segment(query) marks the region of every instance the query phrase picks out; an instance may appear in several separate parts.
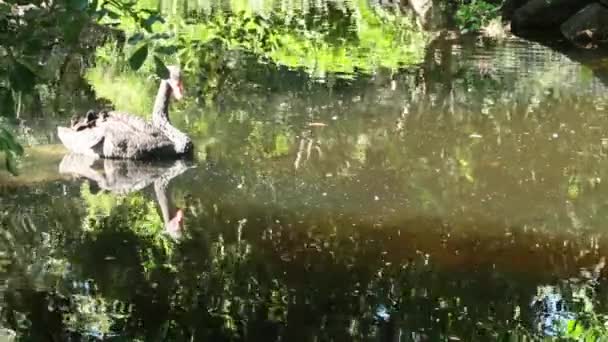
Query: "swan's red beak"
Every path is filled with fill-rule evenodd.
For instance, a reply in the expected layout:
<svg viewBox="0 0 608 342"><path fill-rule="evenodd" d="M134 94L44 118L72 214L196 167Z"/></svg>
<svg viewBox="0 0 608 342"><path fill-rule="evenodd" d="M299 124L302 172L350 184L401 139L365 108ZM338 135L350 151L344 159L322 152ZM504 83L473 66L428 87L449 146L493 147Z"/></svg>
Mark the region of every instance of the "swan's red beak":
<svg viewBox="0 0 608 342"><path fill-rule="evenodd" d="M169 84L171 85L172 91L173 96L178 100L181 100L183 97L183 85L181 80L179 81L170 81Z"/></svg>
<svg viewBox="0 0 608 342"><path fill-rule="evenodd" d="M174 217L165 225L165 232L171 236L172 237L178 239L182 236L183 223L184 215L183 210L179 208L178 207Z"/></svg>
<svg viewBox="0 0 608 342"><path fill-rule="evenodd" d="M180 226L183 222L184 214L182 209L178 209L175 216L175 220Z"/></svg>

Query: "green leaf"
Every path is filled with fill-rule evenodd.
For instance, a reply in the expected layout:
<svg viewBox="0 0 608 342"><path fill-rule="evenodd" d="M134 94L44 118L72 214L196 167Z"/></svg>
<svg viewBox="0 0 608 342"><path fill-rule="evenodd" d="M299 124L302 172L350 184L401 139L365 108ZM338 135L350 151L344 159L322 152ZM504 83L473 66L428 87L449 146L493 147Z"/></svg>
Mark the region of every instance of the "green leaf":
<svg viewBox="0 0 608 342"><path fill-rule="evenodd" d="M88 0L69 0L67 4L69 9L81 11L85 11L88 6L89 5Z"/></svg>
<svg viewBox="0 0 608 342"><path fill-rule="evenodd" d="M0 15L4 15L11 14L11 5L10 5L6 3L2 2L1 4L0 2Z"/></svg>
<svg viewBox="0 0 608 342"><path fill-rule="evenodd" d="M66 18L62 26L64 37L65 42L69 44L78 44L82 30L85 24L84 19L80 18L75 18L71 20Z"/></svg>
<svg viewBox="0 0 608 342"><path fill-rule="evenodd" d="M127 43L131 45L135 45L144 39L144 34L140 33L136 33L127 39Z"/></svg>
<svg viewBox="0 0 608 342"><path fill-rule="evenodd" d="M0 117L4 116L5 117L11 117L11 118L15 116L15 105L13 95L10 89L4 87L0 87Z"/></svg>
<svg viewBox="0 0 608 342"><path fill-rule="evenodd" d="M12 174L16 176L18 174L16 162L16 158L15 157L12 153L8 152L6 154L5 163L6 169Z"/></svg>
<svg viewBox="0 0 608 342"><path fill-rule="evenodd" d="M120 15L117 13L110 10L106 10L106 14L112 19L120 19Z"/></svg>
<svg viewBox="0 0 608 342"><path fill-rule="evenodd" d="M44 42L45 37L32 36L24 42L23 41L24 46L24 50L23 50L25 55L33 55L40 54L40 53L44 46ZM48 40L46 40L46 44L48 44Z"/></svg>
<svg viewBox="0 0 608 342"><path fill-rule="evenodd" d="M20 62L15 60L9 74L9 78L11 86L14 90L18 91L27 92L32 90L35 84L36 76L32 70L31 70L25 65Z"/></svg>
<svg viewBox="0 0 608 342"><path fill-rule="evenodd" d="M92 14L92 18L95 20L99 21L105 17L108 13L108 10L104 8L100 8L102 9L96 11Z"/></svg>
<svg viewBox="0 0 608 342"><path fill-rule="evenodd" d="M170 74L169 71L163 62L159 57L155 56L154 55L155 67L155 71L158 76L162 79L168 79Z"/></svg>
<svg viewBox="0 0 608 342"><path fill-rule="evenodd" d="M136 51L132 54L128 61L130 66L133 70L138 70L143 64L148 54L148 46L149 45L145 44L142 46Z"/></svg>
<svg viewBox="0 0 608 342"><path fill-rule="evenodd" d="M150 39L154 40L167 39L173 38L172 37L172 35L168 33L156 33L152 35L151 34Z"/></svg>
<svg viewBox="0 0 608 342"><path fill-rule="evenodd" d="M174 45L171 45L167 46L160 46L155 48L155 52L166 55L171 55L177 52L178 51L178 47Z"/></svg>
<svg viewBox="0 0 608 342"><path fill-rule="evenodd" d="M0 142L2 142L2 149L8 152L11 152L17 155L22 155L23 153L23 147L18 143L10 132L3 128L0 128Z"/></svg>
<svg viewBox="0 0 608 342"><path fill-rule="evenodd" d="M142 27L147 31L151 33L152 33L152 26L156 21L163 23L166 21L159 15L157 14L151 14L146 20L142 20L141 23Z"/></svg>
<svg viewBox="0 0 608 342"><path fill-rule="evenodd" d="M17 156L23 154L23 149L21 145L17 142L9 131L3 128L0 128L0 151L3 151L5 154L5 166L8 171L14 175L17 175Z"/></svg>

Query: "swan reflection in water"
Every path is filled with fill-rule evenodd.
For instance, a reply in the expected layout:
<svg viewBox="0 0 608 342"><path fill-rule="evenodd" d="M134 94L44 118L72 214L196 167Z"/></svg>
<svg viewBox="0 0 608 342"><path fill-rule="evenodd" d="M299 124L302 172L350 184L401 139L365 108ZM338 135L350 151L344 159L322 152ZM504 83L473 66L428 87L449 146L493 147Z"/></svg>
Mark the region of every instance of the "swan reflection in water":
<svg viewBox="0 0 608 342"><path fill-rule="evenodd" d="M167 195L167 189L171 180L179 176L189 169L196 167L184 160L162 161L147 161L102 159L98 157L76 154L66 154L59 165L59 172L85 178L95 182L98 187L116 194L124 195L130 193L140 191L152 184L154 189L156 199L160 207L164 223L164 233L177 241L183 237L183 229L184 211L173 204Z"/></svg>

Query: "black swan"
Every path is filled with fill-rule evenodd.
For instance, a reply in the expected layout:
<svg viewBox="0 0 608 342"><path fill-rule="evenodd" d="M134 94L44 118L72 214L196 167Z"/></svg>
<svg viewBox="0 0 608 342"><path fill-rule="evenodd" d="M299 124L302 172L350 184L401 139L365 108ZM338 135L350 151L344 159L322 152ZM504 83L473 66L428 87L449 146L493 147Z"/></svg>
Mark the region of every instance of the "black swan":
<svg viewBox="0 0 608 342"><path fill-rule="evenodd" d="M113 111L96 113L90 110L82 120L72 121L71 127L58 127L58 135L64 146L73 153L112 159L154 159L173 158L190 155L194 149L191 139L171 124L169 119L168 110L171 94L179 101L183 95L183 88L180 69L176 66L168 66L169 78L161 80L154 105L151 124L139 117L121 112Z"/></svg>

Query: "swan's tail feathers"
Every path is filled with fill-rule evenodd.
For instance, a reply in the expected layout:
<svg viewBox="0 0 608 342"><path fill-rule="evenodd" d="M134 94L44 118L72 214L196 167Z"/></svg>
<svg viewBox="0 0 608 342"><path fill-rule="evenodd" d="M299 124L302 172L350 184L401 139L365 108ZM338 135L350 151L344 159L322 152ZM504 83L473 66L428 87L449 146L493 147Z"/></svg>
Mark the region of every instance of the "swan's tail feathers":
<svg viewBox="0 0 608 342"><path fill-rule="evenodd" d="M65 147L73 153L95 156L101 156L103 143L104 143L104 135L102 130L96 129L88 129L79 131L75 131L69 128L63 127L58 127L58 136Z"/></svg>

